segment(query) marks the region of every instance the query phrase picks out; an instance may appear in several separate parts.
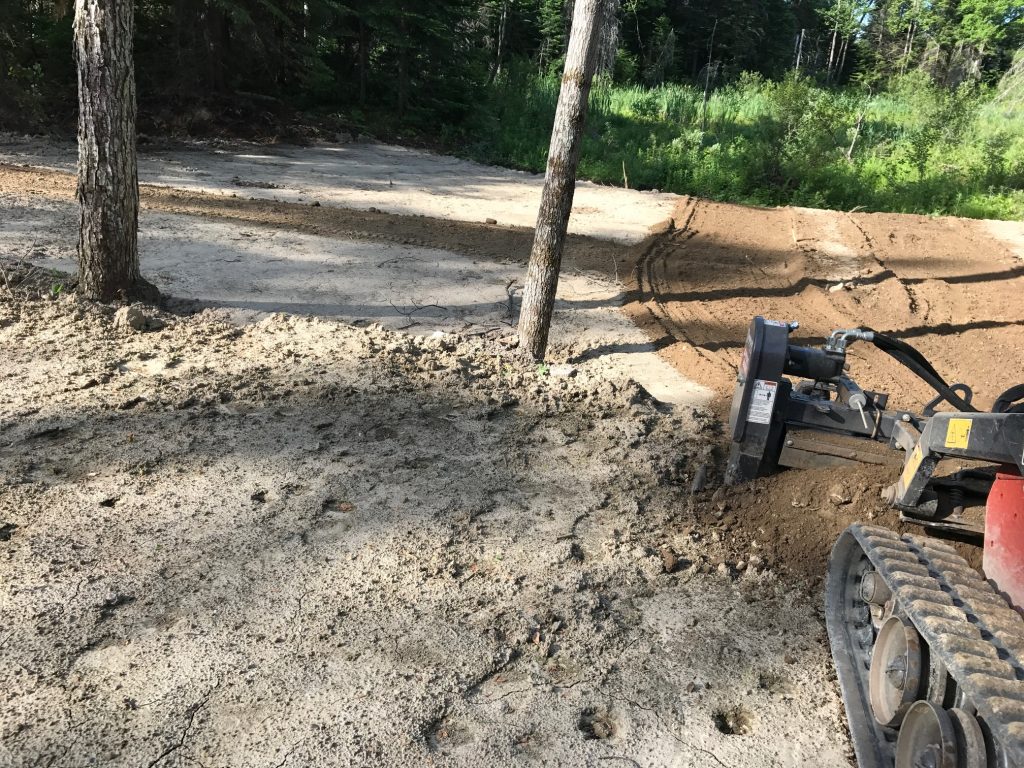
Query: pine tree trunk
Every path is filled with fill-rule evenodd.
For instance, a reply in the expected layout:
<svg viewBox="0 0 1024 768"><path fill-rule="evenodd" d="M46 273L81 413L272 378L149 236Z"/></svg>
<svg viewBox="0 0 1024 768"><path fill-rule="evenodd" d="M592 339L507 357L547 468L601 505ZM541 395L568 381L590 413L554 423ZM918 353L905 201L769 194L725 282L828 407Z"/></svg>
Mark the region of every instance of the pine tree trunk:
<svg viewBox="0 0 1024 768"><path fill-rule="evenodd" d="M77 196L81 207L78 249L79 265L79 289L87 298L108 301L118 296L152 298L156 289L141 280L137 247L138 191L135 138L136 101L132 50L133 28L133 5L131 0L76 0L74 34L79 94L79 159Z"/></svg>
<svg viewBox="0 0 1024 768"><path fill-rule="evenodd" d="M408 69L409 41L409 36L407 22L403 6L403 14L400 18L398 26L399 32L399 39L397 55L397 117L402 118L405 114L408 103L409 91L409 73Z"/></svg>
<svg viewBox="0 0 1024 768"><path fill-rule="evenodd" d="M544 359L554 305L562 254L575 188L575 177L579 160L590 89L596 64L599 38L598 29L605 0L576 0L568 48L549 150L546 175L533 245L529 262L519 325L520 348L535 360Z"/></svg>

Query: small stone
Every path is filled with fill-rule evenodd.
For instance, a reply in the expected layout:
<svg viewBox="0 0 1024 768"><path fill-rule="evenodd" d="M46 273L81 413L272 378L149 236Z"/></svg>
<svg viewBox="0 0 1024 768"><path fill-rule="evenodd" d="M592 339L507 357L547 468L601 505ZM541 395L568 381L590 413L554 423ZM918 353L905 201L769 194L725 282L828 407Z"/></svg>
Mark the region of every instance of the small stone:
<svg viewBox="0 0 1024 768"><path fill-rule="evenodd" d="M697 689L697 685L692 681L687 684L685 689L687 693L693 693Z"/></svg>
<svg viewBox="0 0 1024 768"><path fill-rule="evenodd" d="M841 483L835 483L829 489L828 495L830 502L837 506L848 504L852 502L852 496L846 486Z"/></svg>
<svg viewBox="0 0 1024 768"><path fill-rule="evenodd" d="M669 547L662 547L660 553L662 563L665 573L671 574L677 570L679 566L679 559L676 553Z"/></svg>
<svg viewBox="0 0 1024 768"><path fill-rule="evenodd" d="M114 314L113 323L115 329L123 331L141 331L145 329L147 324L147 318L141 309L137 306L129 306L118 309Z"/></svg>
<svg viewBox="0 0 1024 768"><path fill-rule="evenodd" d="M577 373L577 369L573 366L568 364L558 364L549 367L548 372L551 377L557 377L568 378L575 377Z"/></svg>
<svg viewBox="0 0 1024 768"><path fill-rule="evenodd" d="M492 218L485 218L485 223L489 225L495 225L498 223L496 219Z"/></svg>

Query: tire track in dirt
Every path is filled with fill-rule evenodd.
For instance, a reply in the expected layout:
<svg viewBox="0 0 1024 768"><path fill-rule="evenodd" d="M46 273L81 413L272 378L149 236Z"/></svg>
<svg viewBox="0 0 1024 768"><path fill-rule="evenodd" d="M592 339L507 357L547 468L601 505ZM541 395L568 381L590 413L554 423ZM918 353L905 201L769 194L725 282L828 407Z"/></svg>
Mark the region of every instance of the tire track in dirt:
<svg viewBox="0 0 1024 768"><path fill-rule="evenodd" d="M694 198L687 198L680 206L678 219L680 225L673 224L665 234L652 237L642 251L633 273L632 281L635 285L636 298L642 303L642 311L633 315L633 320L650 329L662 328L668 333L656 339L656 346L662 347L676 340L682 341L695 356L694 364L700 366L719 366L723 362L711 352L703 348L700 339L704 330L696 317L689 327L680 324L667 308L663 298L670 292L670 284L666 279L666 265L676 253L684 250L687 241L698 233L692 228L692 222L698 212L701 202Z"/></svg>
<svg viewBox="0 0 1024 768"><path fill-rule="evenodd" d="M728 401L749 321L755 315L801 322L796 340L818 344L835 328L866 326L907 338L922 350L950 381L967 381L985 408L1005 388L1024 379L1019 350L1024 348L1024 265L1005 245L989 236L984 222L892 214L858 214L795 208L747 208L687 198L681 202L675 219L683 224L648 243L636 260L626 312L656 340L661 350L686 376L717 391L722 406ZM892 393L895 403L918 408L931 397L930 390L913 375L871 347L862 344L851 349L851 373L866 387Z"/></svg>

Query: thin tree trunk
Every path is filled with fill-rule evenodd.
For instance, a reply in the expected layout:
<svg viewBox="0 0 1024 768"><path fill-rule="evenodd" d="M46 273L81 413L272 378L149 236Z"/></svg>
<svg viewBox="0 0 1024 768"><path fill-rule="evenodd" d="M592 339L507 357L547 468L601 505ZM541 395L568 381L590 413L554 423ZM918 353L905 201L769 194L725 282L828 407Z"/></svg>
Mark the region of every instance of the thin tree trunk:
<svg viewBox="0 0 1024 768"><path fill-rule="evenodd" d="M830 82L832 78L832 71L836 48L836 44L838 33L838 23L834 30L833 30L826 75L826 82Z"/></svg>
<svg viewBox="0 0 1024 768"><path fill-rule="evenodd" d="M845 154L848 162L852 162L852 155L862 127L864 118L864 113L860 113L855 126L854 134L850 145Z"/></svg>
<svg viewBox="0 0 1024 768"><path fill-rule="evenodd" d="M713 28L710 39L708 51L708 57L705 81L705 86L702 103L702 120L701 131L707 131L707 111L709 98L713 48L715 34L717 30L717 17L714 22Z"/></svg>
<svg viewBox="0 0 1024 768"><path fill-rule="evenodd" d="M576 0L564 70L549 150L546 175L524 290L519 327L519 337L522 350L535 360L542 360L545 354L557 287L561 260L575 189L575 178L578 165L590 91L599 47L599 23L606 0Z"/></svg>
<svg viewBox="0 0 1024 768"><path fill-rule="evenodd" d="M796 54L795 71L798 75L799 74L801 62L805 30L801 28L798 38Z"/></svg>
<svg viewBox="0 0 1024 768"><path fill-rule="evenodd" d="M397 114L399 118L404 117L408 103L409 87L408 58L408 33L406 17L403 13L399 21L400 42L398 44L397 62L398 66L397 87Z"/></svg>
<svg viewBox="0 0 1024 768"><path fill-rule="evenodd" d="M492 81L497 77L501 75L503 63L506 35L507 24L509 12L509 0L503 0L499 20L497 36L495 61L488 81Z"/></svg>
<svg viewBox="0 0 1024 768"><path fill-rule="evenodd" d="M909 63L912 50L915 25L913 19L908 27L906 40L900 70L901 74L905 73Z"/></svg>
<svg viewBox="0 0 1024 768"><path fill-rule="evenodd" d="M359 103L364 105L366 100L368 59L369 31L364 21L360 18L359 25Z"/></svg>
<svg viewBox="0 0 1024 768"><path fill-rule="evenodd" d="M136 100L133 61L133 0L76 0L74 33L79 95L79 156L77 196L81 207L78 255L80 268L79 289L87 298L108 301L118 296L155 299L155 288L141 280L137 246L138 190L135 136Z"/></svg>
<svg viewBox="0 0 1024 768"><path fill-rule="evenodd" d="M175 97L180 97L185 93L184 83L185 79L183 58L185 51L185 46L183 38L183 31L185 24L184 18L185 14L184 0L175 0L173 21L174 35L175 81L173 92Z"/></svg>

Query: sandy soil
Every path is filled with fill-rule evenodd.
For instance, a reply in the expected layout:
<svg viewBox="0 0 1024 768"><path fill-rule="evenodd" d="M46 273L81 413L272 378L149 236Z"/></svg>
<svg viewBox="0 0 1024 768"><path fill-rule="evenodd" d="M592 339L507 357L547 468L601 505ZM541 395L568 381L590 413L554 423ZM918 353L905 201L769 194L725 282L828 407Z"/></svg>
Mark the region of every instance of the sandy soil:
<svg viewBox="0 0 1024 768"><path fill-rule="evenodd" d="M388 327L421 333L437 330L505 336L511 332L532 237L529 229L341 208L239 198L146 185L141 192L140 247L143 272L166 295L199 301L205 306L234 309L236 318L249 321L269 312L281 311L377 321ZM551 360L598 367L635 378L662 402L702 406L712 400L711 390L689 379L658 354L644 333L618 310L627 295L617 275L629 273L636 247L574 234L567 244L553 325ZM65 172L0 165L1 250L12 256L30 260L42 268L73 271L77 224L73 177Z"/></svg>
<svg viewBox="0 0 1024 768"><path fill-rule="evenodd" d="M436 219L483 223L492 218L500 225L533 228L536 218L544 176L493 167L413 149L368 143L354 143L298 147L215 142L145 148L139 163L140 181L152 185L245 198L309 204L313 202L361 210L375 209L396 214L427 216ZM675 195L633 191L581 182L577 185L570 232L622 243L635 243L646 237L651 226L670 218L677 199ZM45 167L74 172L77 157L75 145L0 136L0 162Z"/></svg>
<svg viewBox="0 0 1024 768"><path fill-rule="evenodd" d="M848 766L848 749L814 596L779 581L752 552L745 564L727 561L723 545L710 540L687 491L696 465L708 460L714 423L698 414L663 412L638 387L580 373L571 377L542 375L491 341L449 335L417 338L332 321L275 315L240 328L212 309L189 317L150 313L162 328L141 334L115 328L112 309L78 302L72 294L58 300L0 300L0 430L0 626L5 664L0 667L0 764L16 766L590 765L697 766Z"/></svg>
<svg viewBox="0 0 1024 768"><path fill-rule="evenodd" d="M1023 228L1018 224L732 206L581 185L557 308L550 369L525 366L499 341L510 333L539 189L538 178L387 147L169 149L144 156L140 239L144 273L173 299L142 334L113 327L113 308L90 306L69 295L76 223L69 147L28 140L0 144L0 170L0 649L13 662L0 668L0 765L434 765L847 766L849 751L818 608L825 557L837 533L854 519L896 524L877 498L885 471L843 473L845 504L833 503L835 473L788 473L739 489L718 488L724 448L717 420L752 315L801 320L805 339L862 323L903 333L952 378L966 378L982 403L1020 379ZM854 377L916 408L927 393L887 362L860 348L854 355ZM707 487L691 494L693 478L707 471Z"/></svg>

